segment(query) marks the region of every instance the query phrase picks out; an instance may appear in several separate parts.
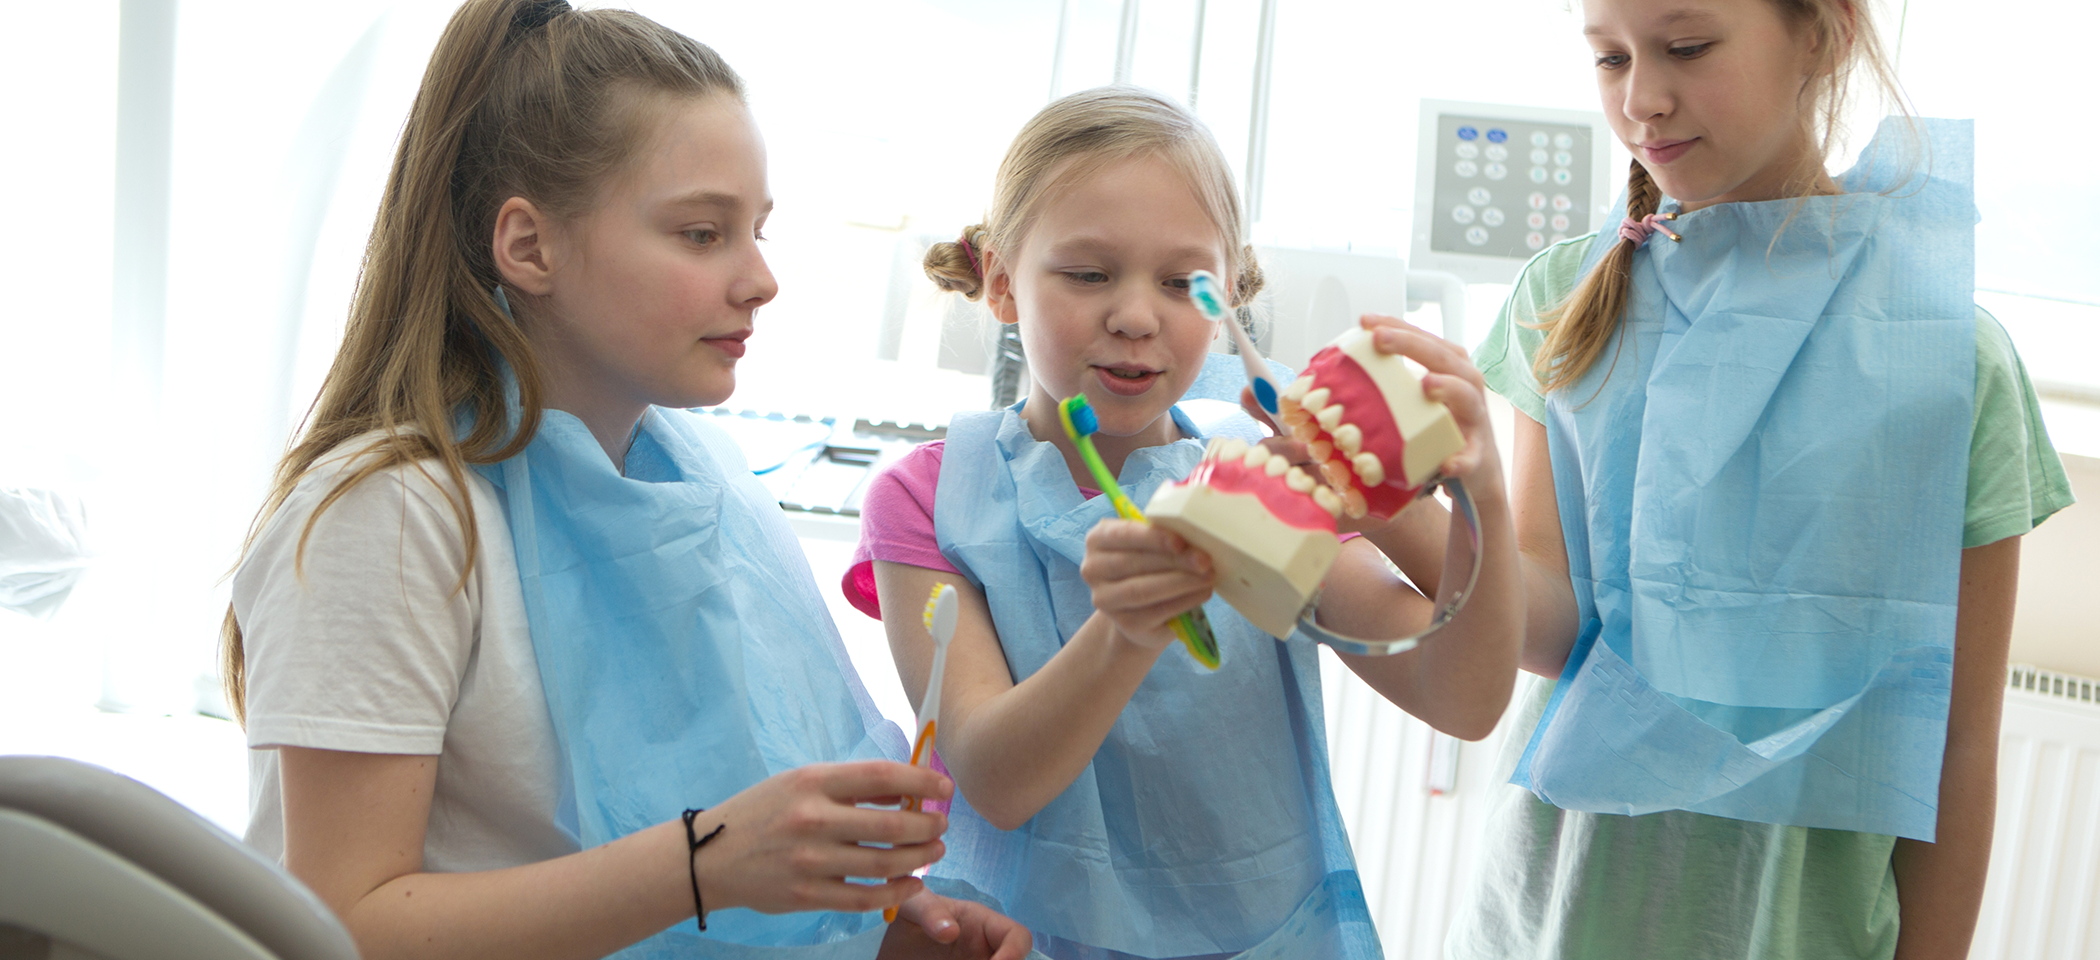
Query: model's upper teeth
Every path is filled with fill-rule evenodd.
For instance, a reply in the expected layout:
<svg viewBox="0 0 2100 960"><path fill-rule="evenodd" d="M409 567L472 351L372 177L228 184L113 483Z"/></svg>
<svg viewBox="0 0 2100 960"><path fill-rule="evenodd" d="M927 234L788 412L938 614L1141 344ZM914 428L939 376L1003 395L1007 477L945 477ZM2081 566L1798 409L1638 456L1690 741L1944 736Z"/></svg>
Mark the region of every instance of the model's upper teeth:
<svg viewBox="0 0 2100 960"><path fill-rule="evenodd" d="M1315 388L1305 394L1300 402L1307 411L1315 415L1328 405L1332 392L1326 388Z"/></svg>
<svg viewBox="0 0 2100 960"><path fill-rule="evenodd" d="M1291 383L1282 394L1283 398L1296 402L1301 402L1312 388L1314 382L1310 376L1301 376Z"/></svg>
<svg viewBox="0 0 2100 960"><path fill-rule="evenodd" d="M1348 486L1356 479L1347 462L1340 458L1325 460L1321 465L1320 469L1330 485L1337 488L1343 488Z"/></svg>
<svg viewBox="0 0 2100 960"><path fill-rule="evenodd" d="M1334 445L1345 454L1354 457L1361 449L1363 439L1361 429L1354 424L1344 423L1332 432Z"/></svg>
<svg viewBox="0 0 2100 960"><path fill-rule="evenodd" d="M1382 463L1375 453L1366 451L1356 455L1351 459L1355 473L1365 485L1374 487L1384 483L1385 473Z"/></svg>
<svg viewBox="0 0 2100 960"><path fill-rule="evenodd" d="M1326 439L1315 439L1308 444L1308 451L1312 459L1316 462L1322 462L1328 459L1333 453L1333 445Z"/></svg>
<svg viewBox="0 0 2100 960"><path fill-rule="evenodd" d="M1333 404L1325 407L1317 413L1315 418L1322 428L1331 433L1341 425L1344 408L1339 404Z"/></svg>

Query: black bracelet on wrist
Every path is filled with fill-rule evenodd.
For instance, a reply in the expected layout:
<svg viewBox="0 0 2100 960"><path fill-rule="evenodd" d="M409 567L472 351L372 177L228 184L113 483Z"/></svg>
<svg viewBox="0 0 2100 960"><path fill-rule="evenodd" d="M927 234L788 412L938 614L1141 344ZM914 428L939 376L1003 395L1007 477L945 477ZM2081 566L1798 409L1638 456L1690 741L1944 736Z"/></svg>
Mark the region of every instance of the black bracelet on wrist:
<svg viewBox="0 0 2100 960"><path fill-rule="evenodd" d="M705 914L697 877L696 855L698 850L726 829L726 821L704 836L696 836L694 821L697 816L704 812L704 808L685 810L682 815L688 844L688 864L698 929L705 932Z"/></svg>

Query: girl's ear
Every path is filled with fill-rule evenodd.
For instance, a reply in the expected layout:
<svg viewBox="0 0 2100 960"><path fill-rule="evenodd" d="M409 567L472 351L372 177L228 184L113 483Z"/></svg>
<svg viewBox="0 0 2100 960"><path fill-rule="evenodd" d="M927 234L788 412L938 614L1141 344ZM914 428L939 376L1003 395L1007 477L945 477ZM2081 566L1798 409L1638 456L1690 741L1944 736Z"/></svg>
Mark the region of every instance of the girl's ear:
<svg viewBox="0 0 2100 960"><path fill-rule="evenodd" d="M998 321L1005 324L1018 323L1018 310L1012 283L1012 276L1003 260L995 250L987 248L981 251L982 267L984 274L984 298L987 306Z"/></svg>
<svg viewBox="0 0 2100 960"><path fill-rule="evenodd" d="M492 253L495 264L506 285L526 294L541 297L551 292L553 268L551 221L529 201L520 197L511 197L500 208L496 218L492 241Z"/></svg>

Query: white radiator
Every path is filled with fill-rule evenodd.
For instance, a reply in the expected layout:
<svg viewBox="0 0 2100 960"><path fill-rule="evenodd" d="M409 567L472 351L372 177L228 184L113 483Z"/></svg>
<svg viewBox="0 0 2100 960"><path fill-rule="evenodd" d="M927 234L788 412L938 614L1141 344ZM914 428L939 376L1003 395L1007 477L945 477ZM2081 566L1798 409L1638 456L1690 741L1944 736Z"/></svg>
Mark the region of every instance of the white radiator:
<svg viewBox="0 0 2100 960"><path fill-rule="evenodd" d="M2100 680L2064 675L2016 664L2010 671L2001 734L1996 824L1985 897L1970 960L2100 960Z"/></svg>
<svg viewBox="0 0 2100 960"><path fill-rule="evenodd" d="M1451 918L1467 888L1485 813L1484 802L1509 719L1481 743L1459 743L1385 702L1323 649L1323 675L1330 754L1336 795L1353 844L1367 899L1389 960L1438 960ZM1997 817L1988 881L1971 960L2100 960L2100 681L2016 666L2011 671L2002 727ZM1533 677L1523 675L1515 703Z"/></svg>

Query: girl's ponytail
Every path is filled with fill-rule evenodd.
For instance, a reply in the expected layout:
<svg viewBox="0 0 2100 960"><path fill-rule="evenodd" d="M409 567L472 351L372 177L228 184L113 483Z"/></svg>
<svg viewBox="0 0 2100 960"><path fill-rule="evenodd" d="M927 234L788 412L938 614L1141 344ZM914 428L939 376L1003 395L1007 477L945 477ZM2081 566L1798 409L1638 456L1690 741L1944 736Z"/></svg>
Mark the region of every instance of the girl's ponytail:
<svg viewBox="0 0 2100 960"><path fill-rule="evenodd" d="M1532 369L1543 393L1562 388L1580 379L1589 370L1611 340L1626 309L1630 286L1630 268L1636 246L1632 241L1623 239L1616 241L1596 266L1586 275L1564 303L1542 314L1540 325L1547 330L1545 341ZM1636 160L1629 167L1627 217L1638 220L1656 212L1662 195L1643 166Z"/></svg>
<svg viewBox="0 0 2100 960"><path fill-rule="evenodd" d="M983 283L982 261L984 247L988 232L982 223L965 227L956 241L945 241L932 244L922 261L923 271L940 290L961 293L968 300L975 301L982 295Z"/></svg>
<svg viewBox="0 0 2100 960"><path fill-rule="evenodd" d="M553 218L568 219L587 213L601 185L630 160L653 127L652 95L690 98L718 94L742 99L742 81L711 49L635 13L617 10L574 11L564 0L467 0L452 17L433 52L403 131L372 230L340 349L298 439L278 465L270 492L249 534L249 545L303 477L333 450L369 433L373 438L305 520L299 554L320 515L358 482L390 468L436 461L449 483L439 483L460 525L466 556L456 589L463 589L478 554L478 528L467 495L466 465L500 462L520 452L535 435L542 413L543 376L520 322L498 307L494 290L501 281L491 251L495 213L511 197L525 197ZM230 607L222 625L222 667L227 701L236 719L245 719L244 649L241 630ZM518 391L513 430L505 371ZM463 419L473 424L464 437L456 435Z"/></svg>

